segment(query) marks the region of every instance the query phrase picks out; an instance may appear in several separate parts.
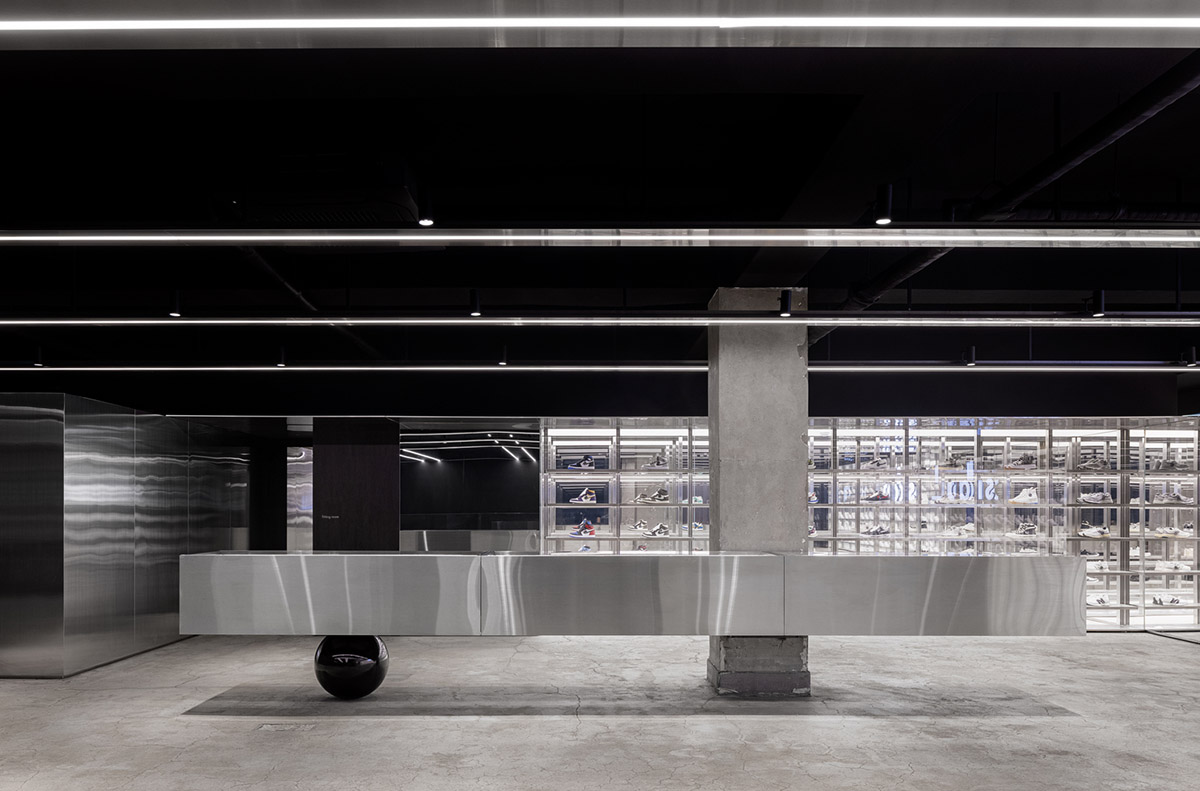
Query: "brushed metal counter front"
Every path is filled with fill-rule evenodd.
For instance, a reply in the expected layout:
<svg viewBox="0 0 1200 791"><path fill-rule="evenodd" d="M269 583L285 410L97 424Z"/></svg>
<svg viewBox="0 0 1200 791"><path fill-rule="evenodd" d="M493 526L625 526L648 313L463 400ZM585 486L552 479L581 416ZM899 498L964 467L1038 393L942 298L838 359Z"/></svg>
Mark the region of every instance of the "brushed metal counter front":
<svg viewBox="0 0 1200 791"><path fill-rule="evenodd" d="M764 553L719 553L685 556L554 556L454 554L219 552L181 556L180 629L182 634L569 635L1084 635L1084 560L1070 557L818 557Z"/></svg>

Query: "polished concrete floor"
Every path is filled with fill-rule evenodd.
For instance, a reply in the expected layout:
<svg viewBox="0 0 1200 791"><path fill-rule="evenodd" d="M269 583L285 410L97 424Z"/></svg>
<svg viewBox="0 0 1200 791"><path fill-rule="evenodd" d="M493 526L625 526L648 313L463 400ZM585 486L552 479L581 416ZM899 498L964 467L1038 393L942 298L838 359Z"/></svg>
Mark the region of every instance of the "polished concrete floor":
<svg viewBox="0 0 1200 791"><path fill-rule="evenodd" d="M736 700L714 697L704 685L706 638L391 638L392 672L374 696L353 703L331 699L317 686L311 672L312 638L196 638L59 682L0 680L0 790L179 789L507 789L569 791L573 789L955 789L1084 789L1088 791L1196 789L1200 783L1200 645L1142 634L1115 634L1066 639L813 638L811 651L814 697L803 701Z"/></svg>

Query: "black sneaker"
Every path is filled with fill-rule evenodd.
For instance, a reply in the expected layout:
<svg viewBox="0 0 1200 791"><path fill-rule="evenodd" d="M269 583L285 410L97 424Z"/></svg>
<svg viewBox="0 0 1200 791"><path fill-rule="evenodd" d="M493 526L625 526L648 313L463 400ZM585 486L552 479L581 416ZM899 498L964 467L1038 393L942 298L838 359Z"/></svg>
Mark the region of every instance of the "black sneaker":
<svg viewBox="0 0 1200 791"><path fill-rule="evenodd" d="M660 488L652 494L642 493L637 495L633 501L636 504L664 504L670 502L669 491L665 488Z"/></svg>
<svg viewBox="0 0 1200 791"><path fill-rule="evenodd" d="M649 537L666 536L670 534L670 528L664 523L660 523L650 530L643 531L642 535Z"/></svg>
<svg viewBox="0 0 1200 791"><path fill-rule="evenodd" d="M580 470L595 470L595 463L594 458L590 455L586 455L576 463L568 465L567 469Z"/></svg>

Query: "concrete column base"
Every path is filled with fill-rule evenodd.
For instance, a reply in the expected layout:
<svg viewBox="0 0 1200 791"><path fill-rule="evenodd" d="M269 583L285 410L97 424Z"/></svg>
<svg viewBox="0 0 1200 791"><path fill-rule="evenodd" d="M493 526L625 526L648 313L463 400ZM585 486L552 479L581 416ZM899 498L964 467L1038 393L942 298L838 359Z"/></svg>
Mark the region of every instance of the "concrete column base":
<svg viewBox="0 0 1200 791"><path fill-rule="evenodd" d="M737 637L711 636L710 641L710 653L707 669L708 680L717 693L723 695L758 696L770 695L779 696L806 697L811 695L810 674L808 668L808 636L770 637Z"/></svg>

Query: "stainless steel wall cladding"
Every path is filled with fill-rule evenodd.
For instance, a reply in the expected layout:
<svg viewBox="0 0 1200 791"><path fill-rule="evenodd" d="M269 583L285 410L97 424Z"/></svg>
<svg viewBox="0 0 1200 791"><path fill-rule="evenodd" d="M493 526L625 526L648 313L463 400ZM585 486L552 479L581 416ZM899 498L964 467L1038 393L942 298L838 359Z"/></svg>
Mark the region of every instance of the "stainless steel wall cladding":
<svg viewBox="0 0 1200 791"><path fill-rule="evenodd" d="M188 553L188 438L185 426L162 416L138 414L136 418L136 433L134 511L134 574L137 647L144 650L178 639L178 574L179 556Z"/></svg>
<svg viewBox="0 0 1200 791"><path fill-rule="evenodd" d="M192 554L181 559L181 628L182 633L321 635L335 634L478 635L480 628L479 578L481 557L471 555L327 554L245 553Z"/></svg>
<svg viewBox="0 0 1200 791"><path fill-rule="evenodd" d="M0 531L0 676L60 676L63 636L63 598L62 512L63 492L63 398L61 394L5 394L0 397Z"/></svg>
<svg viewBox="0 0 1200 791"><path fill-rule="evenodd" d="M193 424L190 428L190 453L188 470L189 512L189 552L201 552L228 549L245 549L248 545L249 512L248 507L248 485L249 455L246 448L228 444L224 436Z"/></svg>
<svg viewBox="0 0 1200 791"><path fill-rule="evenodd" d="M138 650L135 619L134 508L134 488L135 420L133 411L67 395L64 458L63 553L64 582L64 672L69 674L126 656Z"/></svg>
<svg viewBox="0 0 1200 791"><path fill-rule="evenodd" d="M783 556L763 554L730 554L702 556L565 557L561 556L483 556L483 635L707 635L784 635Z"/></svg>
<svg viewBox="0 0 1200 791"><path fill-rule="evenodd" d="M1024 558L1016 557L970 558L940 557L821 557L786 555L786 634L816 635L1080 635L1085 633L1083 596L1085 563L1081 558L1060 556Z"/></svg>

